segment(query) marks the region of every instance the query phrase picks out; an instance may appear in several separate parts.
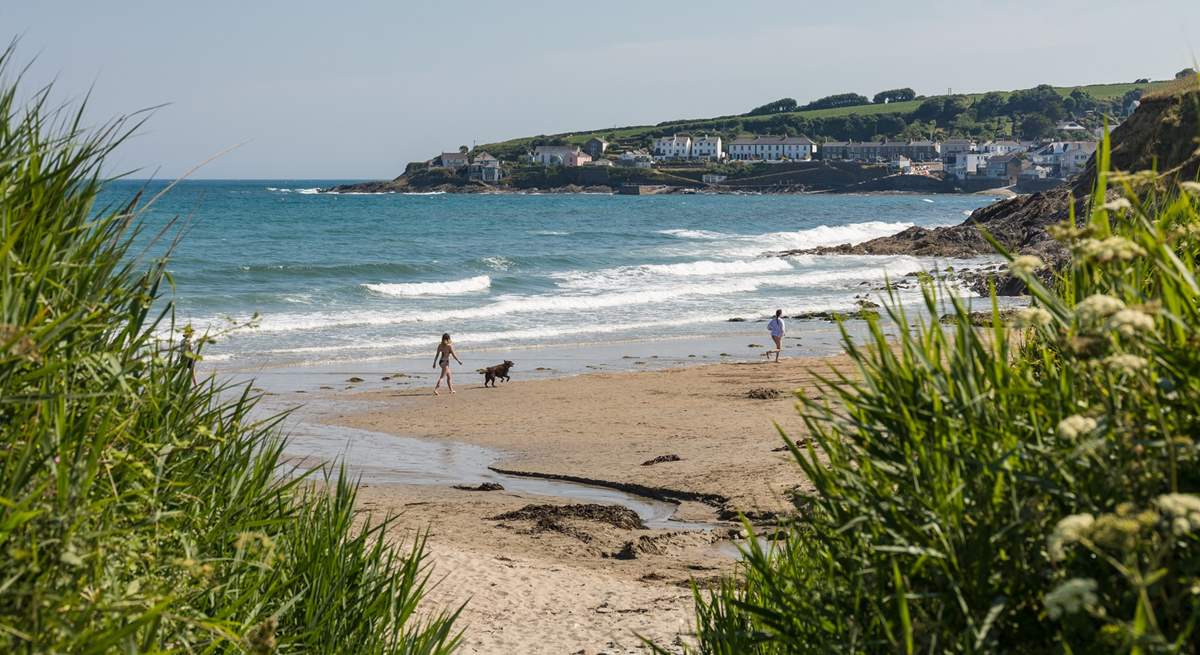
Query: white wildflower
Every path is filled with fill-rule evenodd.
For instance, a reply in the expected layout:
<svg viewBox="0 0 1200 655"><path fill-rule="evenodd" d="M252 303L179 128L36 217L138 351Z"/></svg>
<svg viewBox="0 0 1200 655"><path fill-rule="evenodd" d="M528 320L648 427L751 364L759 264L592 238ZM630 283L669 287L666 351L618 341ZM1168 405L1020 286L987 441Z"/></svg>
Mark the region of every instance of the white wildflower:
<svg viewBox="0 0 1200 655"><path fill-rule="evenodd" d="M1060 421L1057 426L1057 431L1059 435L1065 439L1073 440L1082 435L1086 435L1094 431L1097 426L1097 420L1079 415L1072 415Z"/></svg>
<svg viewBox="0 0 1200 655"><path fill-rule="evenodd" d="M1117 198L1102 205L1102 209L1112 212L1126 211L1132 209L1132 203L1126 198Z"/></svg>
<svg viewBox="0 0 1200 655"><path fill-rule="evenodd" d="M1107 357L1104 361L1107 366L1117 372L1128 375L1131 375L1145 368L1148 364L1146 359L1137 355L1127 354L1118 354Z"/></svg>
<svg viewBox="0 0 1200 655"><path fill-rule="evenodd" d="M1047 540L1048 553L1052 561L1059 562L1066 558L1066 547L1075 543L1086 537L1093 523L1093 517L1087 514L1069 516L1061 521ZM1075 520L1077 524L1064 526L1064 524Z"/></svg>
<svg viewBox="0 0 1200 655"><path fill-rule="evenodd" d="M1065 556L1065 547L1074 543L1087 536L1095 521L1094 517L1090 514L1085 513L1066 516L1060 520L1052 533L1048 538L1047 543L1049 554L1053 561L1061 561Z"/></svg>
<svg viewBox="0 0 1200 655"><path fill-rule="evenodd" d="M1123 336L1130 337L1140 332L1149 332L1154 330L1155 326L1154 319L1150 316L1140 311L1132 309L1123 309L1110 316L1107 325L1109 329L1117 332Z"/></svg>
<svg viewBox="0 0 1200 655"><path fill-rule="evenodd" d="M1044 267L1044 261L1037 256L1029 255L1022 255L1011 261L1009 265L1010 273L1029 275Z"/></svg>
<svg viewBox="0 0 1200 655"><path fill-rule="evenodd" d="M1098 599L1096 594L1097 584L1094 579L1074 578L1063 583L1046 595L1044 601L1049 616L1056 619L1065 614L1075 613L1083 609L1089 609L1097 605Z"/></svg>
<svg viewBox="0 0 1200 655"><path fill-rule="evenodd" d="M1180 183L1180 187L1186 192L1195 195L1200 196L1200 182L1192 181L1185 181Z"/></svg>
<svg viewBox="0 0 1200 655"><path fill-rule="evenodd" d="M1081 258L1107 264L1112 261L1129 261L1137 257L1143 256L1147 253L1142 247L1123 237L1113 236L1101 241L1089 238L1081 240L1075 247L1075 253Z"/></svg>
<svg viewBox="0 0 1200 655"><path fill-rule="evenodd" d="M1119 299L1103 294L1095 294L1086 298L1076 306L1076 313L1082 321L1090 323L1109 317L1125 308L1124 303Z"/></svg>
<svg viewBox="0 0 1200 655"><path fill-rule="evenodd" d="M1053 322L1053 315L1045 309L1040 307L1027 307L1018 311L1016 315L1017 324L1028 327L1039 327L1047 325Z"/></svg>
<svg viewBox="0 0 1200 655"><path fill-rule="evenodd" d="M1154 501L1159 510L1173 518L1172 525L1175 534L1187 534L1200 529L1200 497L1192 494L1171 493L1160 496Z"/></svg>

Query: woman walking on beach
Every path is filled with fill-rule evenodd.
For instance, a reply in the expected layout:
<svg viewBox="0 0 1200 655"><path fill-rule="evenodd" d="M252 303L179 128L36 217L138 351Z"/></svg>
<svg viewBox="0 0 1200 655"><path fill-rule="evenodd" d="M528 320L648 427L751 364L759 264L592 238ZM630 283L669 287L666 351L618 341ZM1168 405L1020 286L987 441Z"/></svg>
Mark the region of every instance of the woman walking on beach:
<svg viewBox="0 0 1200 655"><path fill-rule="evenodd" d="M458 358L451 341L450 333L444 333L438 346L435 355L433 367L437 368L440 364L441 372L434 389L434 395L440 395L438 390L441 384L443 377L451 394L455 393L452 384L452 375L450 369L450 361L451 357L462 366L462 361Z"/></svg>
<svg viewBox="0 0 1200 655"><path fill-rule="evenodd" d="M782 339L785 333L785 328L781 309L777 309L773 318L768 324L768 329L775 345L775 362L779 362L782 346Z"/></svg>

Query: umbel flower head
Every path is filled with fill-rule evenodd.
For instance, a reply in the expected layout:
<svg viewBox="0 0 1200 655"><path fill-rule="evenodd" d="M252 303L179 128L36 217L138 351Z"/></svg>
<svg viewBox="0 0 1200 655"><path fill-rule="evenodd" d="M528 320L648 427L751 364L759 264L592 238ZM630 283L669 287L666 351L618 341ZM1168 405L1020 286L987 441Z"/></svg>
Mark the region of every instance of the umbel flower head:
<svg viewBox="0 0 1200 655"><path fill-rule="evenodd" d="M1083 323L1094 323L1113 315L1125 308L1125 304L1121 300L1105 294L1094 294L1079 302L1076 308L1076 314Z"/></svg>
<svg viewBox="0 0 1200 655"><path fill-rule="evenodd" d="M1086 537L1095 523L1095 518L1090 514L1085 513L1066 516L1060 520L1047 540L1048 552L1052 561L1060 561L1066 557L1065 548Z"/></svg>
<svg viewBox="0 0 1200 655"><path fill-rule="evenodd" d="M1104 204L1101 208L1106 211L1113 212L1121 212L1130 210L1132 207L1132 203L1126 198L1117 198Z"/></svg>
<svg viewBox="0 0 1200 655"><path fill-rule="evenodd" d="M1066 581L1045 596L1044 602L1049 616L1056 619L1065 614L1075 613L1082 609L1094 608L1098 601L1096 593L1097 585L1094 579L1075 578Z"/></svg>
<svg viewBox="0 0 1200 655"><path fill-rule="evenodd" d="M1104 363L1111 370L1116 373L1127 375L1132 375L1143 369L1148 365L1148 361L1144 358L1136 355L1128 354L1116 354L1105 358Z"/></svg>
<svg viewBox="0 0 1200 655"><path fill-rule="evenodd" d="M1030 275L1045 266L1043 260L1036 256L1030 255L1021 255L1011 261L1009 267L1010 271L1015 274L1019 274Z"/></svg>
<svg viewBox="0 0 1200 655"><path fill-rule="evenodd" d="M1136 257L1146 256L1146 252L1142 247L1123 237L1114 236L1103 240L1089 238L1081 240L1074 248L1076 255L1084 259L1100 263L1109 263L1115 261L1129 262Z"/></svg>
<svg viewBox="0 0 1200 655"><path fill-rule="evenodd" d="M1018 311L1016 315L1016 320L1019 325L1029 327L1041 327L1049 324L1053 322L1053 315L1045 309L1040 307L1027 307Z"/></svg>
<svg viewBox="0 0 1200 655"><path fill-rule="evenodd" d="M1154 501L1157 508L1163 513L1172 518L1172 530L1179 535L1187 534L1200 529L1200 497L1192 494L1173 493L1160 496Z"/></svg>
<svg viewBox="0 0 1200 655"><path fill-rule="evenodd" d="M1078 438L1079 436L1088 434L1094 431L1097 427L1097 423L1095 419L1078 415L1072 415L1060 421L1057 426L1057 431L1059 435L1065 439L1073 440Z"/></svg>
<svg viewBox="0 0 1200 655"><path fill-rule="evenodd" d="M1126 337L1130 337L1142 332L1152 332L1155 327L1154 319L1148 315L1140 311L1132 309L1122 309L1111 316L1107 323L1108 328Z"/></svg>

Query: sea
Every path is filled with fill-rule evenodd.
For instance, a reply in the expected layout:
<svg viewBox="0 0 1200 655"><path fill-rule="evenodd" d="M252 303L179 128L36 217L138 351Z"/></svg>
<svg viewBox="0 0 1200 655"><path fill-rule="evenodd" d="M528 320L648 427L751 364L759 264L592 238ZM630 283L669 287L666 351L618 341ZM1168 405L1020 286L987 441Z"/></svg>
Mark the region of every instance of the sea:
<svg viewBox="0 0 1200 655"><path fill-rule="evenodd" d="M161 253L173 236L180 236L169 261L172 284L164 300L175 303L176 327L187 324L219 336L205 351L205 362L251 367L364 361L431 354L442 333L450 332L460 349L537 348L722 335L747 328L732 318L760 321L779 308L789 315L812 311L851 309L863 295L877 299L886 280L949 264L910 256L774 256L772 252L864 241L912 227L952 225L996 198L974 195L729 195L708 194L633 196L586 194L335 194L318 192L343 180L180 181L147 209L139 238L151 253ZM117 207L141 192L146 199L166 189L167 181L117 180L106 185L100 205ZM900 291L903 302L917 303L917 290Z"/></svg>

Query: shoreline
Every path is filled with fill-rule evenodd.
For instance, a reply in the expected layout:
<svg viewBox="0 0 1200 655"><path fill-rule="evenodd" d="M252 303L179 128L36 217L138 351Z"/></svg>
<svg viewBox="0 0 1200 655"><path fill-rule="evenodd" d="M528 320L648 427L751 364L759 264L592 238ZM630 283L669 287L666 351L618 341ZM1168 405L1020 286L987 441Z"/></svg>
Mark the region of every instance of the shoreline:
<svg viewBox="0 0 1200 655"><path fill-rule="evenodd" d="M363 510L398 513L391 537L408 540L427 528L435 576L445 576L429 598L435 607L451 608L470 598L463 615L469 630L463 653L546 652L642 653L635 631L671 648L693 628L691 585L710 586L737 566L728 537L739 529L735 515L740 511L768 524L791 509L789 494L806 483L774 427L776 423L798 440L804 432L790 389L813 390L813 370L849 367L847 355L787 358L780 363L728 362L641 371L605 372L502 383L497 389L483 389L477 380L463 381L456 395L433 396L428 389L335 391L330 394L335 411L321 419L329 424L444 443L469 444L498 451L505 455L492 471L610 484L643 493L668 489L677 503L673 519L711 524L711 531L680 528L625 529L581 517L538 521L499 518L535 506L565 506L579 501L527 493L519 490L468 491L445 484L395 484L366 482L359 501ZM763 400L746 396L754 388L774 388L780 395Z"/></svg>

